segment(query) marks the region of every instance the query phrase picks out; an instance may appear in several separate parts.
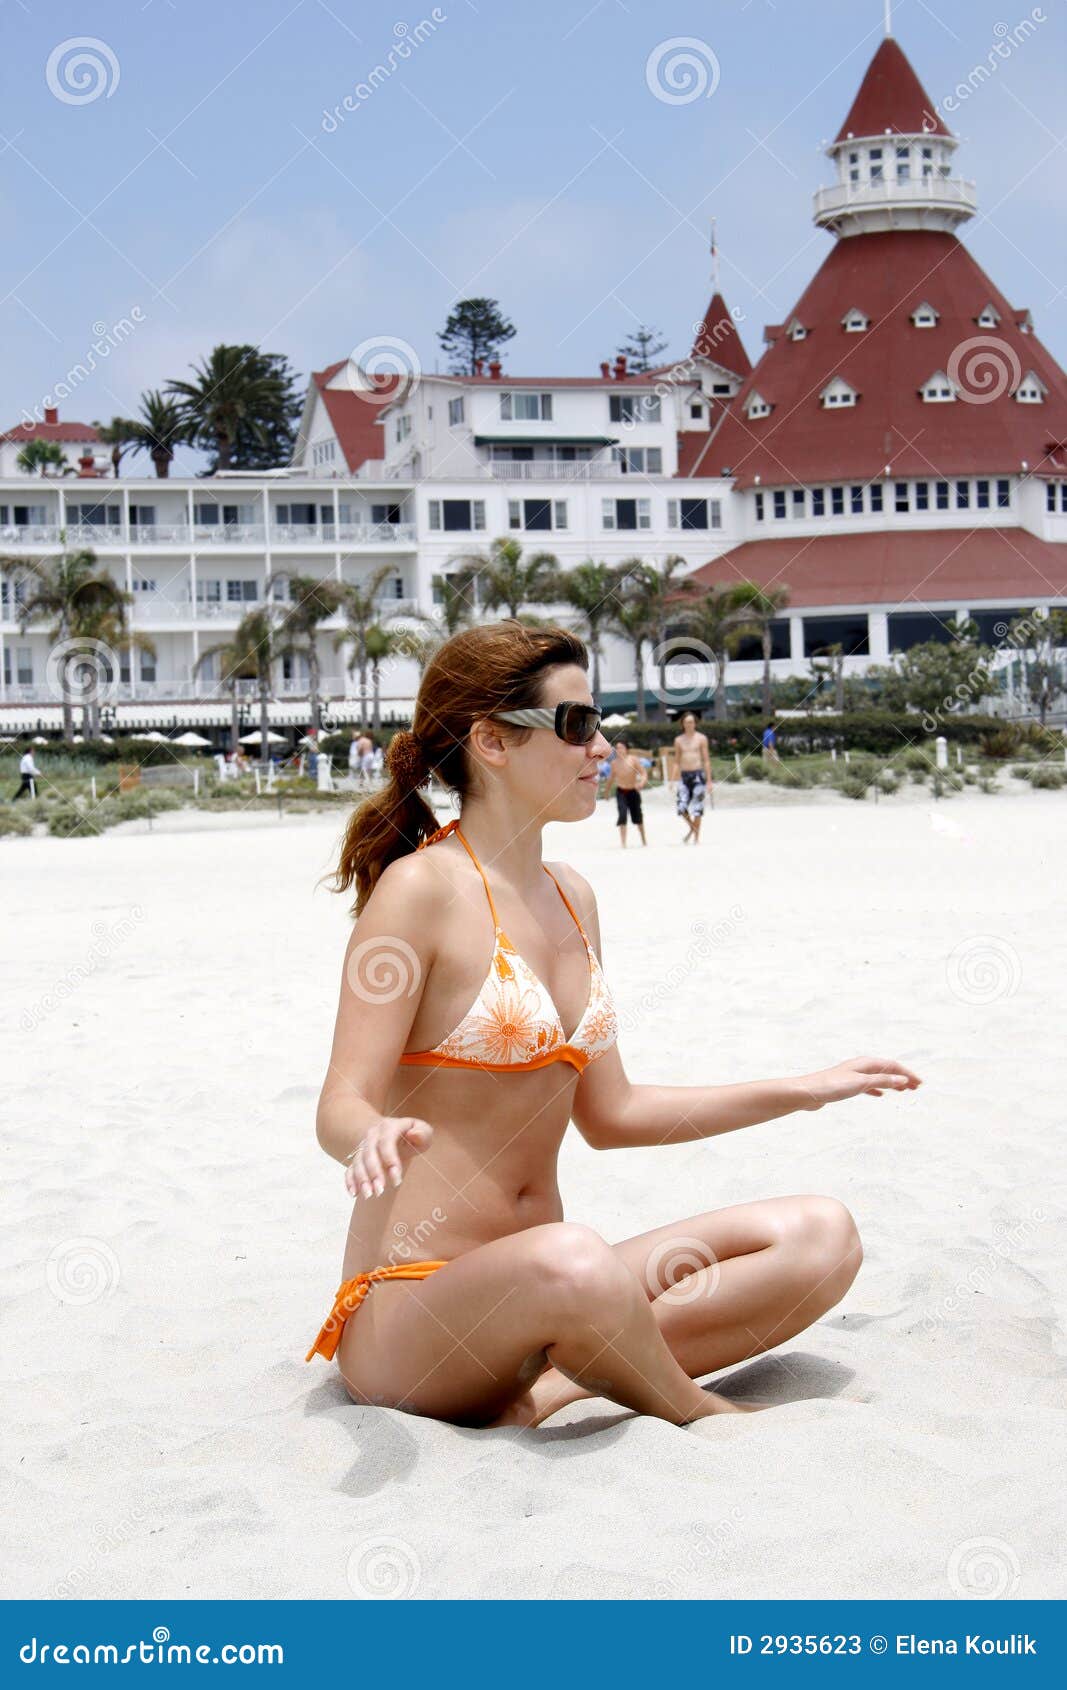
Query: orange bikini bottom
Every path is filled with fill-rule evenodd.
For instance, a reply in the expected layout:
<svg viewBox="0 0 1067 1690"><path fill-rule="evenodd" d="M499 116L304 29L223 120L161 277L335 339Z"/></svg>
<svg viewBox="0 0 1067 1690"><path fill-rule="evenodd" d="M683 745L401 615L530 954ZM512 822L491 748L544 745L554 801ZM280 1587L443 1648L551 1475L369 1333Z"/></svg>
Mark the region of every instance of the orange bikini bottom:
<svg viewBox="0 0 1067 1690"><path fill-rule="evenodd" d="M308 1363L317 1352L328 1360L334 1357L346 1321L359 1307L368 1293L372 1283L390 1279L421 1280L448 1264L445 1260L434 1260L391 1266L380 1266L342 1282L337 1292L332 1309L305 1358Z"/></svg>

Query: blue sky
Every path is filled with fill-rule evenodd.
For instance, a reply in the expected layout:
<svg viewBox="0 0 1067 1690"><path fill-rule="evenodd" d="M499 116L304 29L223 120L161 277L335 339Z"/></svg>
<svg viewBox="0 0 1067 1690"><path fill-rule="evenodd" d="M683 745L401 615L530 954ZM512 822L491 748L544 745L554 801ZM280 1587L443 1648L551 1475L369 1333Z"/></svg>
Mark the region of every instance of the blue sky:
<svg viewBox="0 0 1067 1690"><path fill-rule="evenodd" d="M640 319L660 327L672 353L684 354L709 291L708 217L717 216L721 284L751 356L758 356L764 323L782 321L831 244L810 222L811 193L832 178L820 146L835 134L883 31L883 0L740 0L715 6L644 0L475 0L349 5L342 0L257 0L253 6L206 5L205 0L39 5L4 0L3 129L3 426L38 407L104 328L136 311L135 329L59 407L62 418L87 420L136 411L143 390L182 376L219 341L250 341L288 356L302 378L379 336L410 342L424 368L446 367L435 338L453 299L472 292L496 296L519 330L506 355L513 374L592 372ZM1045 0L1033 38L1012 50L948 121L961 140L956 170L977 182L980 211L961 236L1014 305L1031 307L1039 337L1067 363L1067 186L1063 106L1067 18L1062 0ZM895 0L893 30L938 104L1031 9L1011 0ZM649 89L649 55L678 37L691 37L711 95L669 104ZM94 38L99 80L81 85L64 42ZM390 71L366 92L375 64ZM407 58L388 52L406 38Z"/></svg>

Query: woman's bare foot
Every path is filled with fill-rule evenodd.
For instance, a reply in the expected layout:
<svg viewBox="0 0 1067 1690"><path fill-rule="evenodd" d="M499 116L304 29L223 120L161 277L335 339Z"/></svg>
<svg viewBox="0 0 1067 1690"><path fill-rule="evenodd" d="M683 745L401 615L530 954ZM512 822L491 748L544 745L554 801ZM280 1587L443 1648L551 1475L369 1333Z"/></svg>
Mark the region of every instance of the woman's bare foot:
<svg viewBox="0 0 1067 1690"><path fill-rule="evenodd" d="M504 1427L536 1427L551 1415L577 1401L594 1398L599 1394L585 1389L568 1379L555 1368L550 1366L521 1396L517 1398L496 1418L486 1424L486 1429Z"/></svg>

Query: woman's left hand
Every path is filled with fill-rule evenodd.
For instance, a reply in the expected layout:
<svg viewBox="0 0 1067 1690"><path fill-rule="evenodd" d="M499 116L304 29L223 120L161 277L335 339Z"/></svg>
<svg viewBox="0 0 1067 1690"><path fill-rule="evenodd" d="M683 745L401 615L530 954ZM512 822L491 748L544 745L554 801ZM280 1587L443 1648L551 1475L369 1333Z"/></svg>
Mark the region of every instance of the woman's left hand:
<svg viewBox="0 0 1067 1690"><path fill-rule="evenodd" d="M881 1096L884 1091L914 1090L922 1083L917 1075L901 1064L891 1059L863 1056L845 1061L825 1070L803 1076L799 1082L810 1101L802 1104L803 1109L815 1110L828 1103L841 1101L862 1094Z"/></svg>

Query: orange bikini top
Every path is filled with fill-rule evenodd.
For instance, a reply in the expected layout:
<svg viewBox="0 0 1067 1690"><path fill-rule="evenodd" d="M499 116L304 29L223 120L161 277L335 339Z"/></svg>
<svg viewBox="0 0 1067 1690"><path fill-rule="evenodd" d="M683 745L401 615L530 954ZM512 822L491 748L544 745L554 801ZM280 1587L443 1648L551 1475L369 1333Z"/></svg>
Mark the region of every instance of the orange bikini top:
<svg viewBox="0 0 1067 1690"><path fill-rule="evenodd" d="M579 1072L617 1041L618 1021L604 973L577 915L552 872L542 863L575 921L587 947L590 972L590 995L578 1025L568 1041L552 997L501 929L486 877L476 856L460 830L456 819L421 841L418 850L455 832L481 874L494 922L495 944L488 972L477 999L454 1030L432 1050L403 1053L400 1064L516 1071L538 1068L559 1060L570 1062Z"/></svg>

